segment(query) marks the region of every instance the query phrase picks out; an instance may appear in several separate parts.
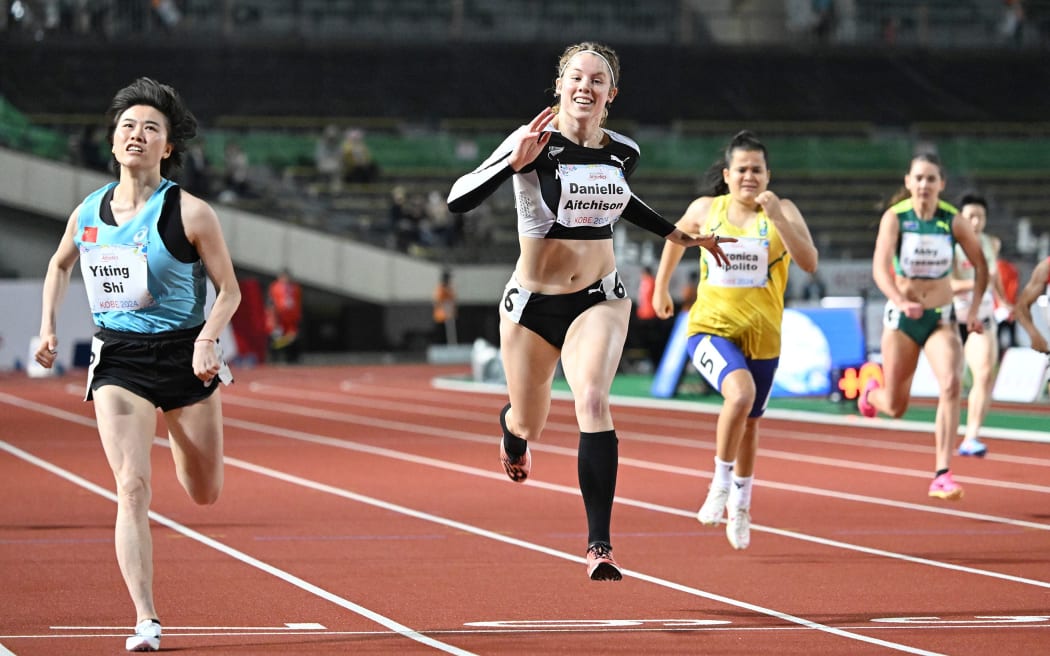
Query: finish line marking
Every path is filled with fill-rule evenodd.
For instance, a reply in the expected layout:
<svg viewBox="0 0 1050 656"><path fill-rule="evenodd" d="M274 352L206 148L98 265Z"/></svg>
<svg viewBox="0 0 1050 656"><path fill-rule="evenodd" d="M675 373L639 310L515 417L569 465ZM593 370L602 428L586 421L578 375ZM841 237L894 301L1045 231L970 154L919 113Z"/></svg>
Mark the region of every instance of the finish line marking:
<svg viewBox="0 0 1050 656"><path fill-rule="evenodd" d="M655 618L651 619L569 619L497 620L465 622L463 628L433 629L420 632L433 636L549 634L566 633L581 634L659 632L724 632L743 633L811 630L806 627L788 624L778 624L759 626L741 626L729 620L692 618ZM946 618L934 616L873 617L865 623L836 626L838 630L871 631L982 629L1050 629L1050 615L978 615ZM287 623L282 627L165 627L172 630L171 637L294 635L336 637L393 636L399 633L392 631L350 631L330 630L320 623ZM64 639L124 636L131 627L99 626L51 626L56 631L86 631L81 633L26 635L0 635L0 639ZM0 656L16 656L1 644Z"/></svg>

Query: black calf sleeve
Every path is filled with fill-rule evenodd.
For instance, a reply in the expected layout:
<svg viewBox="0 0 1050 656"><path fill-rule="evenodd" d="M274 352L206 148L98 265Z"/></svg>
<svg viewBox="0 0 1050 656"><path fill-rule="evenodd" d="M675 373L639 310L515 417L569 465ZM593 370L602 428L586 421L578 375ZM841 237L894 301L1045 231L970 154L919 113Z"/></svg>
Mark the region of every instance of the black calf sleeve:
<svg viewBox="0 0 1050 656"><path fill-rule="evenodd" d="M512 408L509 402L502 410L499 416L500 423L503 433L503 446L508 455L516 458L524 455L527 447L527 440L521 438L511 433L507 427L505 419L507 412Z"/></svg>
<svg viewBox="0 0 1050 656"><path fill-rule="evenodd" d="M581 432L578 454L578 478L588 520L588 544L598 541L611 543L610 536L611 515L615 490L618 462L618 440L615 430L593 433Z"/></svg>

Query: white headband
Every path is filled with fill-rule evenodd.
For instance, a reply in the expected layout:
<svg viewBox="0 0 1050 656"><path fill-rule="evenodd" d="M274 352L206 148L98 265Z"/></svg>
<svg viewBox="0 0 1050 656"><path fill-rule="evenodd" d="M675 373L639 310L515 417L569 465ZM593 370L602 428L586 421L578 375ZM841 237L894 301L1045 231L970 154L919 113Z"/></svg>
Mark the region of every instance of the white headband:
<svg viewBox="0 0 1050 656"><path fill-rule="evenodd" d="M597 51L589 49L584 49L573 54L569 61L577 55L583 53L591 54L600 58L606 65L609 71L611 80L610 88L616 88L616 83L615 74L608 59ZM564 68L563 66L559 76L564 73ZM567 60L566 65L567 67L568 62Z"/></svg>

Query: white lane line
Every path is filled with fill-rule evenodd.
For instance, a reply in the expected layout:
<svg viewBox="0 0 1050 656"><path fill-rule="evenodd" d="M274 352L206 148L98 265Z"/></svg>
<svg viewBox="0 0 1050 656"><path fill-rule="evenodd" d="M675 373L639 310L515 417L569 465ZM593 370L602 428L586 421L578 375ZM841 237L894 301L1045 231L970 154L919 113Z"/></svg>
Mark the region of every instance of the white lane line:
<svg viewBox="0 0 1050 656"><path fill-rule="evenodd" d="M539 627L513 628L513 622L467 622L465 626L480 626L476 628L427 630L426 634L433 636L464 636L542 634L574 634L719 632L754 633L812 631L809 627L796 625L742 626L712 620L707 626L693 619L688 626L620 626L621 620L610 620L613 625L587 628ZM1030 622L1017 622L990 624L979 621L963 621L922 624L911 623L895 625L877 624L847 624L836 627L843 630L885 633L903 631L912 632L919 630L927 632L935 630L953 631L961 629L1002 630L1036 629L1050 630L1050 625L1036 617ZM326 630L321 632L311 631L278 631L268 632L206 631L172 634L181 637L278 636L343 637L390 637L398 634L388 631L346 631ZM55 639L121 637L127 636L126 630L109 633L31 634L0 635L0 640L25 639ZM0 651L0 656L14 653Z"/></svg>
<svg viewBox="0 0 1050 656"><path fill-rule="evenodd" d="M492 445L496 438L491 435L472 433L462 430L444 429L424 424L381 419L335 411L317 410L275 401L253 401L241 398L233 399L224 398L224 404L251 408L277 410L295 415L358 424L380 429L418 433L422 431L431 436ZM1020 520L938 506L930 506L802 485L763 480L756 480L756 486L891 507L998 523L1050 532L1050 524ZM396 451L303 432L272 427L262 424L227 418L227 425L237 425L261 432L361 451L428 464L430 459L418 458ZM698 478L710 478L710 474L690 467L683 467L621 456L619 464L650 470ZM576 449L537 442L529 446L535 452L546 452L574 458L578 455ZM1007 489L1017 489L1012 482L972 477L955 477L959 480ZM929 479L929 472L897 468L881 468L889 473ZM852 463L856 469L870 471L875 468L868 463ZM839 466L849 461L828 459L830 465ZM1027 486L1038 490L1050 492L1047 486Z"/></svg>
<svg viewBox="0 0 1050 656"><path fill-rule="evenodd" d="M870 419L855 415L832 415L818 412L783 409L768 409L763 417L839 426L850 426L901 431L931 432L934 427L933 422L883 418ZM675 399L651 399L613 395L610 400L614 406L628 407L632 406L655 409L676 409L709 414L718 414L720 405ZM506 386L484 383L478 383L468 380L437 377L430 382L434 388L453 391L506 395ZM1050 432L1043 430L1029 430L987 427L982 430L982 436L1045 443L1050 442ZM556 390L552 394L552 399L573 400L571 392ZM960 426L958 434L965 434L965 426Z"/></svg>
<svg viewBox="0 0 1050 656"><path fill-rule="evenodd" d="M428 522L445 526L452 529L581 564L586 564L585 558L528 541L514 538L469 524L435 515L307 479L231 457L226 457L227 464L285 482ZM898 650L907 653L929 655L936 653L843 630L747 602L716 594L636 571L624 569L622 574L659 586L775 618L785 622L828 633L841 637Z"/></svg>
<svg viewBox="0 0 1050 656"><path fill-rule="evenodd" d="M394 620L348 600L287 572L185 526L161 514L151 510L149 514L150 519L204 545L260 570L327 601L379 624L404 637L447 653L463 656L474 656L470 652L426 636ZM0 439L0 449L104 498L116 503L118 498L114 493L62 468L14 446Z"/></svg>
<svg viewBox="0 0 1050 656"><path fill-rule="evenodd" d="M427 457L417 456L399 451L288 429L228 418L223 421L228 425L277 436L385 457L501 481L505 478L502 474ZM823 497L974 520L1042 531L1050 531L1050 524L1022 520L937 506L932 506L800 485L760 480L755 482L756 486ZM381 420L342 413L334 413L338 419L383 429L417 432L424 429L429 435L490 445L494 439L491 435L473 434L410 423ZM60 410L41 404L0 393L0 400L87 426L95 427L93 419ZM620 457L620 464L650 470L696 478L710 478L710 474L691 468L668 465L637 459ZM328 418L332 413L328 411L312 411L292 405L276 403L261 404L225 398L223 403L275 409L286 407L290 413L318 418ZM530 446L536 451L553 453L569 457L577 457L576 449L538 443ZM617 497L617 502L645 507L644 502ZM694 516L694 512L670 509L671 514ZM752 529L761 531L774 529L753 524ZM1009 487L1000 481L988 482L1001 487ZM802 534L790 532L799 539L805 539ZM852 548L850 544L838 542L844 548ZM998 575L984 570L974 570L991 575ZM564 488L572 493L579 495L573 488ZM530 480L527 485L539 484L534 480ZM162 438L157 443L167 446Z"/></svg>
<svg viewBox="0 0 1050 656"><path fill-rule="evenodd" d="M359 396L354 394L296 390L252 381L246 388L254 394L340 405L425 413L429 415L494 423L496 412L488 405L477 413L448 408L446 391L426 395L433 404L424 406L420 404L423 395L412 392L413 406L405 406L403 390L391 390L390 394ZM697 422L697 414L710 414L711 404L693 402L689 407L664 408L662 400L653 399L629 406L663 411L662 415L640 417L619 408L615 414L618 425L634 422L644 423L651 430L665 427L681 431L708 434L713 433ZM931 446L869 438L857 438L844 435L819 435L763 426L761 436L783 438L798 442L813 442L864 447L878 450L926 454L931 453ZM633 442L658 443L700 450L714 450L714 441L698 437L678 438L665 435L645 435L632 430L620 438ZM1050 458L1039 458L997 453L994 449L983 459L1050 468ZM574 423L560 423L552 420L547 423L548 430L574 433L579 429ZM845 427L856 428L856 422L831 415L832 421L820 423ZM918 425L921 430L898 428L899 432L929 432L933 430L932 424ZM798 460L802 457L792 452L775 452L793 460ZM552 416L560 414L572 415L553 407ZM712 415L705 423L713 427L715 419ZM681 419L670 415L667 410L673 410L675 415L684 415ZM806 421L798 417L790 417L791 421ZM772 453L763 446L763 455ZM375 387L368 387L367 392L374 393ZM77 388L74 393L81 395L83 390Z"/></svg>
<svg viewBox="0 0 1050 656"><path fill-rule="evenodd" d="M425 456L419 456L398 451L290 429L277 428L264 424L233 419L226 419L227 425L262 433L374 455L493 480L505 481L504 474ZM1050 588L1050 583L996 572L925 559L902 554L843 542L752 523L752 530L774 534L812 543L894 559L1036 586ZM695 511L679 509L623 497L618 495L615 499L616 503L661 513L683 517L695 518ZM578 488L540 481L530 478L524 485L575 496L581 495ZM952 510L952 514L985 521L997 521L1001 523L1019 526L1027 526L1027 522ZM828 497L841 498L841 493L825 492ZM1050 530L1050 526L1043 524L1035 524L1044 530ZM932 510L916 504L914 510ZM230 457L226 457L227 462L235 461Z"/></svg>
<svg viewBox="0 0 1050 656"><path fill-rule="evenodd" d="M527 541L509 537L468 524L409 508L230 457L225 457L225 464L285 482L332 495L493 540L581 564L586 564L585 558ZM318 587L308 582L195 531L156 512L149 511L150 519L179 533L333 603L372 620L398 634L448 653L464 656L475 656L469 652L439 641ZM623 574L655 585L767 616L792 624L844 638L921 656L943 656L938 653L840 629L754 604L709 592L643 573L625 569ZM8 453L115 503L117 499L114 493L0 439L0 449Z"/></svg>
<svg viewBox="0 0 1050 656"><path fill-rule="evenodd" d="M285 413L319 419L360 424L388 430L419 432L422 428L430 434L447 438L476 442L482 440L492 444L494 438L459 430L442 429L418 423L381 419L341 411L314 408L272 400L258 400L239 396L227 397L223 399L224 404L269 410L277 410ZM772 457L785 460L867 472L877 472L927 480L931 477L930 471L875 464L870 462L802 455L792 452L763 448L762 455L766 459ZM1050 494L1050 486L961 475L956 475L955 479L960 482L1027 491L1043 494ZM630 440L697 448L697 444L685 439L631 432ZM430 408L420 409L416 405L402 404L388 404L388 409L399 411L400 415L417 414L424 416L435 416ZM564 448L537 442L529 446L535 451L545 451L568 453ZM549 421L547 428L553 430L578 431L577 425L559 424ZM472 419L460 412L448 415L467 420ZM620 459L623 464L628 459ZM379 407L376 403L369 406Z"/></svg>

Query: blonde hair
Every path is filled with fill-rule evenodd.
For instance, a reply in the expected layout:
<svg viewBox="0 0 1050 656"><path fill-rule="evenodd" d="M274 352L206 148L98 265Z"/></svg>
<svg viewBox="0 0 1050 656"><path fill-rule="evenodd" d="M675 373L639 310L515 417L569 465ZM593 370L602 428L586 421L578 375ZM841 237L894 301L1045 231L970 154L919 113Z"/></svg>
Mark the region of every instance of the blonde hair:
<svg viewBox="0 0 1050 656"><path fill-rule="evenodd" d="M585 52L596 55L603 60L608 67L611 76L610 87L616 89L620 76L620 62L617 54L611 47L595 42L586 41L566 47L558 61L557 70L554 86L555 102L551 108L557 114L560 104L557 91L557 80L561 78L570 60L578 54ZM602 125L608 117L608 108L606 107L603 114Z"/></svg>

